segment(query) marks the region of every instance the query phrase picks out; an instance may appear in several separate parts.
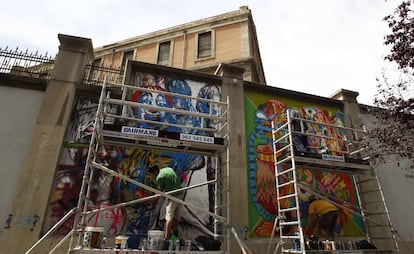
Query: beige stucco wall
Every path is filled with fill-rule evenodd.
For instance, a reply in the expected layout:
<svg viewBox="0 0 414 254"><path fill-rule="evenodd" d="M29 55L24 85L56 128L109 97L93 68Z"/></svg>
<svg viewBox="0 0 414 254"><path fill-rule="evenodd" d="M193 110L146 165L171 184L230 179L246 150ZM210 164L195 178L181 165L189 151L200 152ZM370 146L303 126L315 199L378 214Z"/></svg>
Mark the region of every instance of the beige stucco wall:
<svg viewBox="0 0 414 254"><path fill-rule="evenodd" d="M414 194L413 190L414 182L414 174L410 167L410 162L397 156L389 156L388 161L376 165L375 169L379 178L385 200L390 217L393 229L396 230L400 253L407 254L412 254L414 249L414 223L411 219L414 209ZM376 124L376 120L374 116L366 112L360 110L364 106L358 105L357 100L358 92L341 89L331 97L344 101L345 120L348 127L360 128L365 127L367 131L372 130ZM380 197L375 198L377 201Z"/></svg>
<svg viewBox="0 0 414 254"><path fill-rule="evenodd" d="M11 211L12 205L16 190L16 186L23 184L19 182L19 177L22 171L23 159L27 155L32 137L32 132L44 95L44 91L11 87L7 86L0 86L0 117L1 121L0 126L0 151L0 161L2 161L0 183L1 188L0 197L1 202L0 213L0 222L5 223ZM7 229L2 223L0 229L0 234L4 234ZM14 217L21 216L21 218L33 215L27 214L14 214ZM31 227L31 225L21 225L24 227Z"/></svg>
<svg viewBox="0 0 414 254"><path fill-rule="evenodd" d="M401 253L414 253L414 222L412 219L414 208L414 171L410 168L411 162L406 159L402 159L398 156L389 156L387 161L379 164L376 168L378 172L378 175L381 180L382 187L392 223L398 234L398 240ZM371 130L375 125L375 118L371 115L364 113L359 113L358 115L367 130Z"/></svg>
<svg viewBox="0 0 414 254"><path fill-rule="evenodd" d="M24 157L19 158L21 166L16 171L17 182L12 197L12 203L8 213L15 215L10 228L0 233L0 253L24 253L41 237L41 226L43 222L58 160L66 128L70 118L76 91L76 84L82 82L86 64L92 61L92 47L91 40L67 35L59 35L60 45L52 76L47 85L45 92L41 94L32 91L26 96L33 95L32 116L27 118L31 123L30 135L26 137L26 144L27 152ZM21 117L26 106L17 109L4 106L9 110L9 114L18 124L20 120L16 116ZM50 244L45 244L33 253L46 253L51 248ZM25 103L21 99L16 102ZM11 126L6 125L9 129Z"/></svg>

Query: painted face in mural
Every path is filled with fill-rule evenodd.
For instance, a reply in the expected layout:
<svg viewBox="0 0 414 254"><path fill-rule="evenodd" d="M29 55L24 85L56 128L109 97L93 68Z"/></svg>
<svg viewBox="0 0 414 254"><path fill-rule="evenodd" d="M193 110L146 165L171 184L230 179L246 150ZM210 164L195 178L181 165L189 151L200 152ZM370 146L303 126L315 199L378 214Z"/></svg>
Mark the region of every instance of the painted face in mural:
<svg viewBox="0 0 414 254"><path fill-rule="evenodd" d="M200 126L201 121L199 117L195 117L184 114L176 113L170 113L166 116L168 117L168 122L183 126ZM191 88L185 80L178 79L176 80L169 80L166 84L166 90L169 92L182 95L191 96L192 92ZM194 106L192 104L192 99L181 96L172 96L172 108L182 110L193 112L195 112ZM181 132L193 132L192 130L184 129L186 128L172 127L168 127L168 131Z"/></svg>
<svg viewBox="0 0 414 254"><path fill-rule="evenodd" d="M163 113L153 108L138 108L136 114L142 119L156 121L162 121L163 117ZM142 97L138 102L149 105L156 105L156 100L154 99L158 97L159 96L155 96L151 93L143 92Z"/></svg>
<svg viewBox="0 0 414 254"><path fill-rule="evenodd" d="M140 103L148 105L152 105L160 107L171 107L168 98L164 94L156 92L158 90L163 91L162 87L154 86L150 86L151 89L156 90L153 92L148 92L136 91L133 95L132 100ZM154 121L161 122L165 122L165 112L161 110L157 109L153 107L136 107L134 111L135 116L141 119ZM147 123L142 123L142 127L151 127L151 124Z"/></svg>
<svg viewBox="0 0 414 254"><path fill-rule="evenodd" d="M200 98L208 99L216 101L221 101L221 94L219 90L219 87L215 85L206 85L201 88L199 92L197 97ZM218 116L221 112L219 104L213 103L211 104L205 101L199 100L196 104L196 108L198 112L202 113L211 114L215 116ZM212 128L216 128L217 122L213 120L208 120L203 123L204 128L205 127Z"/></svg>
<svg viewBox="0 0 414 254"><path fill-rule="evenodd" d="M167 83L167 91L178 94L184 95L191 96L191 89L187 82L184 80L173 80ZM191 99L186 98L182 97L174 96L173 99L173 107L177 109L188 110L192 109L191 108Z"/></svg>

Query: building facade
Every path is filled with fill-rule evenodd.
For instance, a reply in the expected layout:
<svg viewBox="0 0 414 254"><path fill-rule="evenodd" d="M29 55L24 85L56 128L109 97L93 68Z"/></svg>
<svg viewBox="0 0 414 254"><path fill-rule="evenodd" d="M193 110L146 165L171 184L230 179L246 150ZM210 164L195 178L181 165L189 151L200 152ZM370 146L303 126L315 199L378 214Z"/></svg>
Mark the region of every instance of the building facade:
<svg viewBox="0 0 414 254"><path fill-rule="evenodd" d="M221 63L237 65L245 69L243 79L257 83L265 84L266 82L260 55L256 31L251 12L247 7L243 5L239 10L200 20L120 41L107 45L95 48L95 63L104 66L114 68L125 67L128 60L132 60L196 71L210 74L214 74Z"/></svg>
<svg viewBox="0 0 414 254"><path fill-rule="evenodd" d="M302 111L311 119L322 119L327 124L342 122L345 126L352 127L360 123L369 125L370 120L363 114L356 100L357 93L343 90L328 98L263 85L265 81L250 11L243 6L238 11L186 24L182 26L131 39L93 50L91 39L59 35L60 45L52 77L47 83L34 79L16 79L7 74L1 75L1 89L9 100L15 102L24 97L30 97L24 108L17 105L11 110L4 105L1 112L5 119L11 113L14 117L3 126L2 139L13 154L2 154L2 160L8 163L8 167L2 169L2 184L6 192L0 218L6 222L0 233L0 252L24 253L49 229L62 217L76 206L90 133L97 109L100 87L86 85L83 80L88 65L98 64L115 68L121 67L131 59L136 70L125 79L128 84L163 93L180 93L184 96L194 96L199 98L186 103L187 109L195 115L204 112L200 102L209 94L218 101L228 101L229 148L227 153L221 154L221 164L227 164L229 171L228 222L256 253L265 253L272 230L274 216L277 214L276 195L272 180L273 164L269 121L282 116L287 109ZM115 148L108 150L106 161L135 179L146 176L141 170L154 161L175 165L186 165L181 168L190 183L204 182L214 164L209 156L190 157L171 152L154 152L143 149L127 150ZM128 233L138 233L142 229L147 230L152 217L162 224L162 216L153 216L153 209L149 212L139 205L135 210L117 209L93 217L94 226L105 225L107 237ZM310 185L327 190L346 201L357 203L357 195L351 177L342 173L322 173L314 169L300 168L300 174ZM128 201L136 195L144 195L139 190L110 178L105 181L107 188L95 188L93 206L100 207L116 204L119 200ZM185 223L182 227L188 238L212 232L210 218L198 216L197 210L188 209L184 215ZM344 213L340 226L346 238L353 239L364 238L364 227L360 218ZM69 221L38 246L34 253L44 253L52 249L63 236L71 230L73 221ZM190 193L188 202L200 202L210 211L210 190L207 188ZM408 253L413 245L412 235L400 221L399 227L404 233L404 239L400 241L402 253ZM236 241L233 237L228 247L231 253L241 253ZM396 205L404 201L389 190L387 196ZM209 36L211 40L210 50L197 44ZM22 135L10 135L9 131L23 124ZM67 241L57 249L57 253L66 253L68 246ZM306 193L300 196L301 204L306 207L308 197ZM138 212L144 213L148 220L136 221ZM162 100L174 109L174 98ZM230 43L236 52L228 52L224 43ZM407 216L408 210L401 211L397 208L395 213ZM165 117L163 121L171 124L174 118ZM197 121L185 119L191 125L198 125ZM132 108L132 116L142 114ZM401 184L398 189L407 190L407 185ZM391 182L384 189L396 188ZM11 146L17 141L20 146ZM411 179L402 177L406 181Z"/></svg>

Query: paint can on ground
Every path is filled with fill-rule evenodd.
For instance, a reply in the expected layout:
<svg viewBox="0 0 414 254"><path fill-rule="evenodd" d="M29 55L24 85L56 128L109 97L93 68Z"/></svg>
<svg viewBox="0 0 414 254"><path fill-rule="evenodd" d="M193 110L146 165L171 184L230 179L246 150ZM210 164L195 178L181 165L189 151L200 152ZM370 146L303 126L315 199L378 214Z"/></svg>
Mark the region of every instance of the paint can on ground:
<svg viewBox="0 0 414 254"><path fill-rule="evenodd" d="M115 244L117 249L126 249L127 246L128 236L119 235L121 236L116 236L115 239Z"/></svg>
<svg viewBox="0 0 414 254"><path fill-rule="evenodd" d="M159 244L164 238L164 231L154 230L149 230L148 233L148 248L151 250L158 250L159 248Z"/></svg>
<svg viewBox="0 0 414 254"><path fill-rule="evenodd" d="M128 238L127 245L129 249L138 249L140 245L142 235L140 234L127 234Z"/></svg>
<svg viewBox="0 0 414 254"><path fill-rule="evenodd" d="M84 229L83 248L100 249L101 247L102 241L103 239L104 227L92 227L88 226Z"/></svg>

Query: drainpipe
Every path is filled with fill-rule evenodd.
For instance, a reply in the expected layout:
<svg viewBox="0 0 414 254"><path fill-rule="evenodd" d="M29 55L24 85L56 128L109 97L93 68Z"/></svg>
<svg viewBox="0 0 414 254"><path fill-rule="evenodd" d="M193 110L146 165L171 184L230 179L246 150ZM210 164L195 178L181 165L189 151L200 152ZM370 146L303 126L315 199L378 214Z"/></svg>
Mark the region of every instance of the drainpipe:
<svg viewBox="0 0 414 254"><path fill-rule="evenodd" d="M185 29L183 32L183 44L182 61L182 69L185 69L186 67L186 63L187 47L187 32Z"/></svg>

